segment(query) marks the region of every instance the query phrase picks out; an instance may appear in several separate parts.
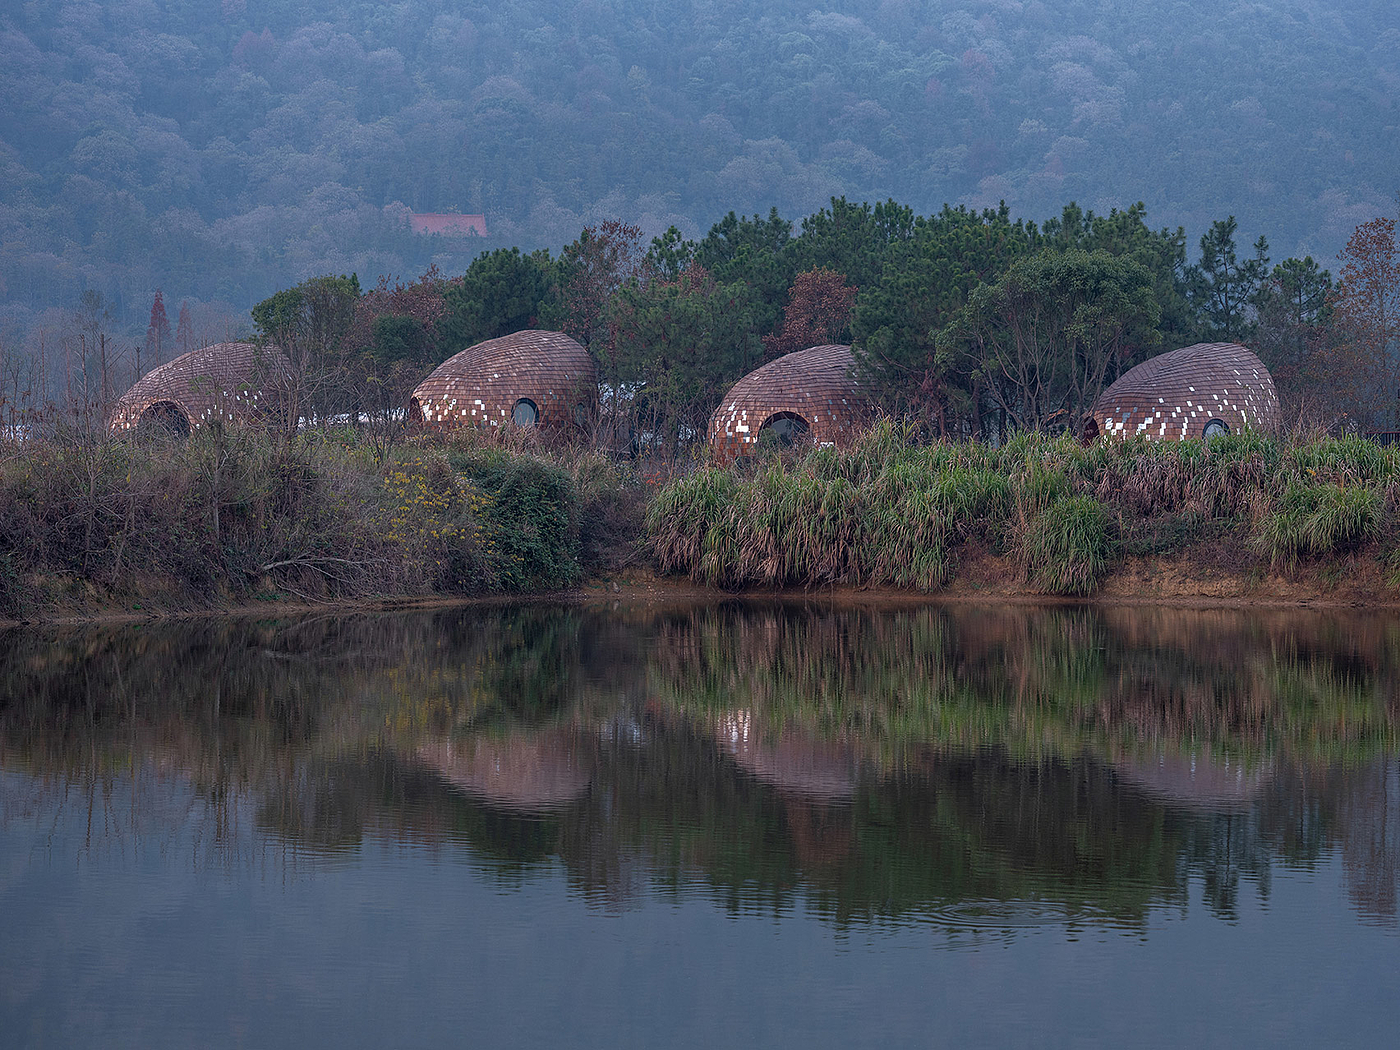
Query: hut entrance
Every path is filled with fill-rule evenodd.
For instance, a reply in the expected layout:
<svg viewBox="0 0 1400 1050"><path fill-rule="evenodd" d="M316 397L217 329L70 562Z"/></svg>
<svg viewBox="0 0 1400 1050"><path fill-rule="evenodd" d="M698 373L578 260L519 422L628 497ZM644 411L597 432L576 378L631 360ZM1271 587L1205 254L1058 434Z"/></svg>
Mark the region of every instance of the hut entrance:
<svg viewBox="0 0 1400 1050"><path fill-rule="evenodd" d="M188 437L190 430L190 424L186 414L172 401L158 401L144 410L139 418L137 427L138 433L144 436L163 436L181 438Z"/></svg>
<svg viewBox="0 0 1400 1050"><path fill-rule="evenodd" d="M780 448L789 448L800 443L806 443L809 438L810 428L806 419L794 413L788 412L781 412L770 417L761 425L758 437L761 445L770 443Z"/></svg>
<svg viewBox="0 0 1400 1050"><path fill-rule="evenodd" d="M536 404L528 398L522 398L515 403L512 412L512 419L515 424L522 427L529 427L538 424L538 410Z"/></svg>
<svg viewBox="0 0 1400 1050"><path fill-rule="evenodd" d="M1099 426L1096 419L1092 416L1086 416L1080 434L1080 443L1087 446L1099 437L1100 433Z"/></svg>
<svg viewBox="0 0 1400 1050"><path fill-rule="evenodd" d="M407 422L411 425L428 423L428 419L426 411L423 405L417 397L410 398L407 416Z"/></svg>

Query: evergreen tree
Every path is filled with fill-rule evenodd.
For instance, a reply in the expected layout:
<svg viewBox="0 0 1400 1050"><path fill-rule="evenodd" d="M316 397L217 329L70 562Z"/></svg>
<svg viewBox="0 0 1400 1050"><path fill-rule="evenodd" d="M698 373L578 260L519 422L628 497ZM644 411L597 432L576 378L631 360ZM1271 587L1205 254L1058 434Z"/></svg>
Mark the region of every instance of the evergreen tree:
<svg viewBox="0 0 1400 1050"><path fill-rule="evenodd" d="M610 340L623 387L639 390L632 409L643 431L663 435L673 447L686 440L703 440L707 421L728 386L758 364L761 346L754 318L757 312L750 287L740 280L721 285L703 268L694 264L672 280L657 278L647 282L632 282L618 292L609 311Z"/></svg>
<svg viewBox="0 0 1400 1050"><path fill-rule="evenodd" d="M982 396L968 362L958 359L953 343L937 344L938 333L954 319L973 287L996 281L1010 263L1027 251L1033 226L1011 221L1005 204L998 209L977 212L947 206L937 215L916 220L913 237L895 244L878 282L858 294L853 329L853 346L861 376L889 412L916 416L935 433L948 435L978 431Z"/></svg>
<svg viewBox="0 0 1400 1050"><path fill-rule="evenodd" d="M479 342L538 326L541 310L557 279L558 267L546 249L523 255L517 247L481 253L470 265L461 279L448 285L445 292L447 312L441 323L444 349L449 355Z"/></svg>
<svg viewBox="0 0 1400 1050"><path fill-rule="evenodd" d="M956 342L970 350L976 363L974 373L1018 428L1078 432L1082 421L1100 395L1114 363L1157 343L1160 308L1153 293L1152 276L1142 265L1101 250L1090 252L1075 247L1063 252L1042 252L1016 260L995 283L983 284L971 293L966 310L939 342Z"/></svg>
<svg viewBox="0 0 1400 1050"><path fill-rule="evenodd" d="M1262 234L1254 244L1254 258L1238 260L1235 239L1237 223L1233 215L1224 220L1217 220L1200 240L1201 260L1187 272L1187 294L1198 315L1201 336L1207 339L1232 342L1248 339L1255 331L1255 308L1259 291L1268 275L1268 244Z"/></svg>

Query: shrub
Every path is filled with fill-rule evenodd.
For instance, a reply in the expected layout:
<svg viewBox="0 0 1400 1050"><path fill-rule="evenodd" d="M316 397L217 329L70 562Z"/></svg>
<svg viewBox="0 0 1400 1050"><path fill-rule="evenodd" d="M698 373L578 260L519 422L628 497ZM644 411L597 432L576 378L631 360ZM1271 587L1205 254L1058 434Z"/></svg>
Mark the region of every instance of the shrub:
<svg viewBox="0 0 1400 1050"><path fill-rule="evenodd" d="M576 583L581 573L578 562L579 532L574 488L570 476L557 466L531 456L513 455L501 449L489 449L469 454L453 453L449 460L487 497L482 506L482 544L493 585L500 590L522 592L560 589Z"/></svg>

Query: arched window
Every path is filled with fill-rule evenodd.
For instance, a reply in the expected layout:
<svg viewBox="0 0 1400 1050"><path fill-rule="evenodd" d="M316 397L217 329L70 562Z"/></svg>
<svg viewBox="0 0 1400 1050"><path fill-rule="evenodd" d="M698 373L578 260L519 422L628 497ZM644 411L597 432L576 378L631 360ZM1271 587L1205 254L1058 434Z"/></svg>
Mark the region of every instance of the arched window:
<svg viewBox="0 0 1400 1050"><path fill-rule="evenodd" d="M1217 437L1225 435L1229 433L1229 426L1222 420L1218 418L1213 418L1204 425L1203 436L1207 442Z"/></svg>
<svg viewBox="0 0 1400 1050"><path fill-rule="evenodd" d="M182 438L190 434L190 424L188 418L178 405L170 401L160 401L151 405L141 413L137 426L138 432L144 435L158 435Z"/></svg>
<svg viewBox="0 0 1400 1050"><path fill-rule="evenodd" d="M512 411L512 419L515 424L522 427L535 426L538 422L538 410L536 404L528 398L522 398L516 402Z"/></svg>
<svg viewBox="0 0 1400 1050"><path fill-rule="evenodd" d="M780 412L771 417L762 424L759 435L760 442L771 441L779 447L790 447L807 441L810 429L808 422L802 417L792 412Z"/></svg>

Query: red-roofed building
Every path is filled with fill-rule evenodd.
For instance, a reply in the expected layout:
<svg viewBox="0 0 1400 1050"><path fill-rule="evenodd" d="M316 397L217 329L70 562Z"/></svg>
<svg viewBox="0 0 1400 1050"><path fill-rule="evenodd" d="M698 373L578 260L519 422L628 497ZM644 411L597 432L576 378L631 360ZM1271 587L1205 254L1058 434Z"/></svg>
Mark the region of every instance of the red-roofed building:
<svg viewBox="0 0 1400 1050"><path fill-rule="evenodd" d="M480 214L430 213L410 213L409 220L412 231L422 235L437 234L448 236L486 236L486 226L484 216Z"/></svg>

